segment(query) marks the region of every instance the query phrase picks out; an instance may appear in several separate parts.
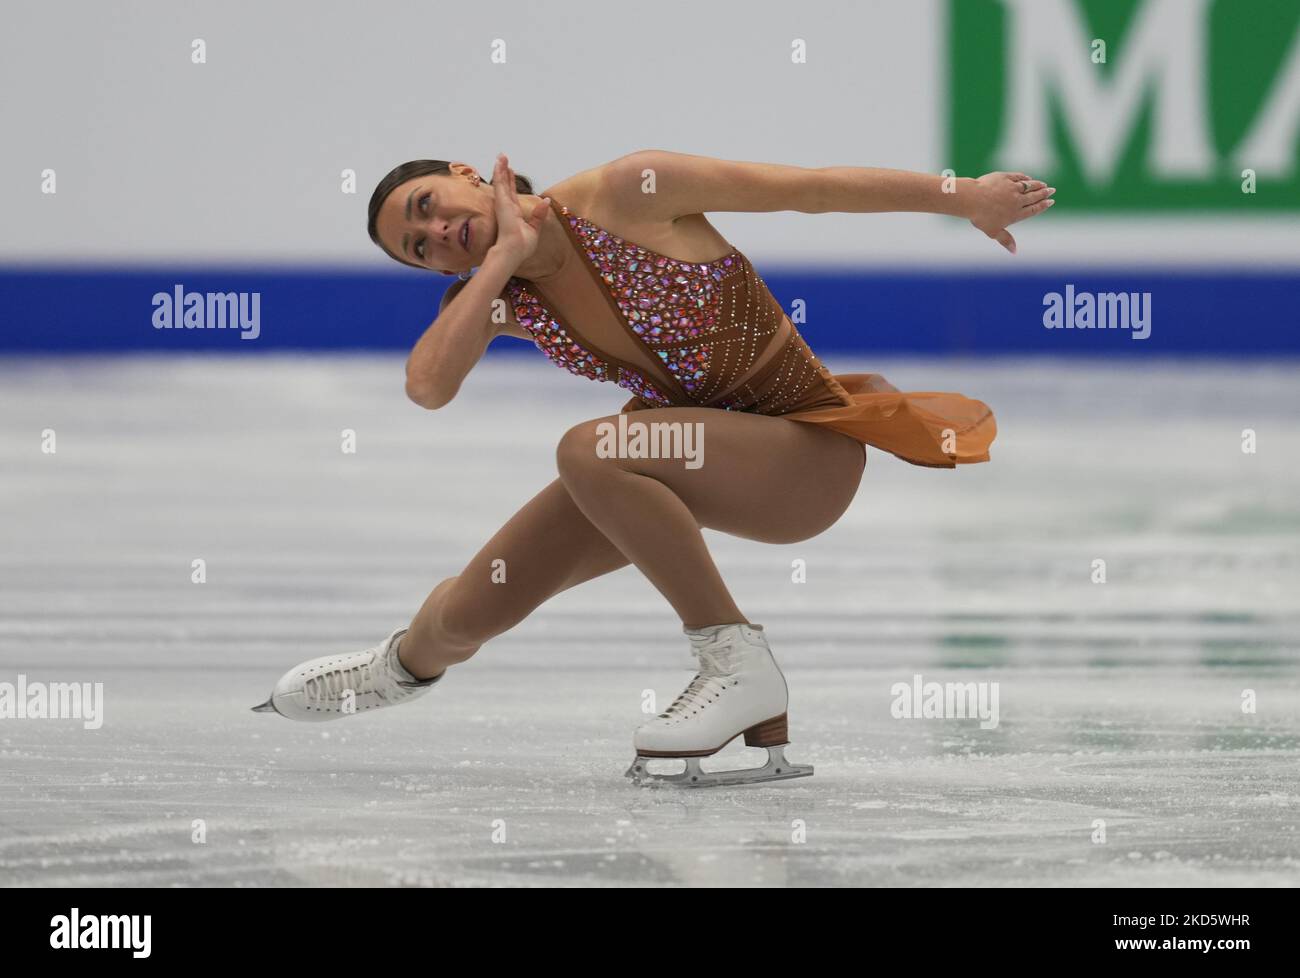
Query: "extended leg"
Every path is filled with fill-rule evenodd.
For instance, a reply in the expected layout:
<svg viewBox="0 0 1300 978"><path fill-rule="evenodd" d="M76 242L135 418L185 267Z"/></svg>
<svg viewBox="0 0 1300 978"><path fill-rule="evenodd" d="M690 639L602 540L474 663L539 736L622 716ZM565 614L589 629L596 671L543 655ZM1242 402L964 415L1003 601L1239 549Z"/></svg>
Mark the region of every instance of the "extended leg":
<svg viewBox="0 0 1300 978"><path fill-rule="evenodd" d="M578 510L558 479L541 491L500 530L457 577L447 579L435 589L408 628L396 630L378 646L358 652L322 656L297 665L278 680L270 699L254 709L260 712L276 712L297 720L324 721L401 704L428 693L433 684L410 681L435 679L450 665L469 657L484 641L509 629L549 597L569 587L627 565L627 561Z"/></svg>
<svg viewBox="0 0 1300 978"><path fill-rule="evenodd" d="M549 598L573 586L628 565L628 560L580 511L558 478L529 501L492 537L457 576L441 581L424 603L401 642L399 656L405 668L420 679L437 675L450 665L471 657L483 643L515 626Z"/></svg>

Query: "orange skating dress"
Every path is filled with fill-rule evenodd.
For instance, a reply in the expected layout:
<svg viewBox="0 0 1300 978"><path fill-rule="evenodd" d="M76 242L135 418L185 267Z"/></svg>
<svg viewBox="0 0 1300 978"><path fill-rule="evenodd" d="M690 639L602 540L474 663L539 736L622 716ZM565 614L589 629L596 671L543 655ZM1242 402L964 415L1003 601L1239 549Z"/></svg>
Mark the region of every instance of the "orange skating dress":
<svg viewBox="0 0 1300 978"><path fill-rule="evenodd" d="M552 198L551 205L574 248L544 284L512 276L506 287L517 320L547 357L577 375L618 384L634 395L621 412L655 408L704 407L763 414L829 427L916 465L951 468L959 464L985 462L997 429L993 413L984 403L950 392L900 392L875 374L832 374L816 357L745 256L735 249L710 262L684 262L655 252L606 231Z"/></svg>

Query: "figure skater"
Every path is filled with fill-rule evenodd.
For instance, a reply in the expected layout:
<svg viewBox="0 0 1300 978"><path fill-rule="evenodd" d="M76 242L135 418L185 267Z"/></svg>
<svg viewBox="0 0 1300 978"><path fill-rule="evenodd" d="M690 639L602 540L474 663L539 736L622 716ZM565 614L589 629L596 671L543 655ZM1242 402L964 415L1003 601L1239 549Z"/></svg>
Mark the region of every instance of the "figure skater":
<svg viewBox="0 0 1300 978"><path fill-rule="evenodd" d="M914 464L946 468L985 461L997 427L988 406L956 393L900 392L877 374L834 375L819 361L748 261L704 218L705 211L924 212L959 216L1014 253L1010 226L1051 208L1054 189L1022 173L994 172L975 179L859 167L809 168L730 161L663 151L641 151L576 174L538 195L500 153L488 183L467 163L422 160L405 163L382 178L369 202L368 234L389 256L412 267L460 276L444 294L437 316L413 347L406 365L406 393L418 405L434 410L449 403L490 342L500 334L530 341L559 366L593 380L615 382L633 395L619 414L659 432L680 433L687 424L707 436L704 464L692 468L674 457L612 457L597 447L620 415L586 421L568 430L557 444L557 477L506 523L456 576L439 582L411 622L370 650L311 659L285 673L259 710L305 721L332 720L410 702L554 595L632 563L671 604L698 660L698 672L670 707L635 731L631 777L638 784L716 785L775 780L812 774L811 766L787 764L787 687L764 630L739 610L705 544L702 527L762 542L785 544L807 540L833 525L855 497L869 444ZM747 745L769 749L763 767L705 773L698 762L743 734ZM685 771L667 776L647 770L650 758L684 758ZM493 562L504 561L507 583L494 582Z"/></svg>

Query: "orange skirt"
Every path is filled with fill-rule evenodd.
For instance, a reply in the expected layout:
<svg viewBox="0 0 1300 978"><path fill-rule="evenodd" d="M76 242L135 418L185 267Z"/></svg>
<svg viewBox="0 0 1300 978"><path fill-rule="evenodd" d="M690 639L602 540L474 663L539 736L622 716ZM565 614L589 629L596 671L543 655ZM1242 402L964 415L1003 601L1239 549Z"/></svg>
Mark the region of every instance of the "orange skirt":
<svg viewBox="0 0 1300 978"><path fill-rule="evenodd" d="M783 414L787 419L827 426L915 465L949 468L989 460L989 448L997 433L996 421L990 408L982 402L955 393L933 392L900 392L877 374L841 374L830 378L846 393L850 403Z"/></svg>
<svg viewBox="0 0 1300 978"><path fill-rule="evenodd" d="M982 402L954 393L932 392L900 392L878 374L831 374L828 367L817 365L823 383L804 393L800 405L778 415L790 420L827 426L917 466L949 468L989 460L989 448L997 434L996 421L990 408ZM653 406L635 397L622 406L621 413L647 409Z"/></svg>

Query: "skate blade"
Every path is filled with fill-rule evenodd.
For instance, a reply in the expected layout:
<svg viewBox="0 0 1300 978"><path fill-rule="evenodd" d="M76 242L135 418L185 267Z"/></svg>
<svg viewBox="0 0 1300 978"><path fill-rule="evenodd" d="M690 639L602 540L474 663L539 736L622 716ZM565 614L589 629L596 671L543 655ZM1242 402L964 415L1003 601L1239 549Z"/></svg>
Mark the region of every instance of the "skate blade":
<svg viewBox="0 0 1300 978"><path fill-rule="evenodd" d="M625 774L635 785L646 787L664 785L685 788L731 786L778 781L810 776L815 772L813 766L792 764L785 759L783 747L768 747L768 761L761 767L710 772L702 770L699 757L678 758L686 763L685 770L675 774L658 774L648 771L648 762L652 760L673 760L673 758L653 758L638 754Z"/></svg>
<svg viewBox="0 0 1300 978"><path fill-rule="evenodd" d="M279 714L280 711L275 707L272 699L269 699L265 702L251 708L251 712L268 713L275 713Z"/></svg>

